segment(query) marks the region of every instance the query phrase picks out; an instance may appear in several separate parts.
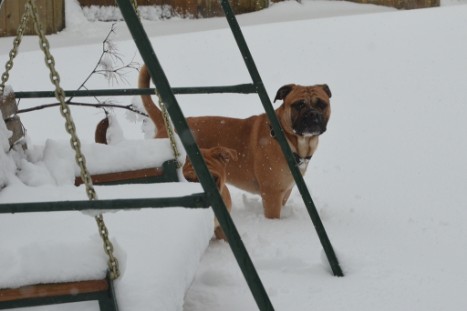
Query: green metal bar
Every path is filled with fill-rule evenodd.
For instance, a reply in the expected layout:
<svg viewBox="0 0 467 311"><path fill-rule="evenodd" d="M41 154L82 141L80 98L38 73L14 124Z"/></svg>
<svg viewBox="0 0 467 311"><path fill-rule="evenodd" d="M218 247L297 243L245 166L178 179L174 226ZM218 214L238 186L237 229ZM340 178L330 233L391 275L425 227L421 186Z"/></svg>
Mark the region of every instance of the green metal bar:
<svg viewBox="0 0 467 311"><path fill-rule="evenodd" d="M197 175L205 192L209 194L214 212L229 242L229 244L258 306L260 310L264 311L269 310L274 310L273 307L242 241L240 236L229 214L213 179L201 155L197 145L174 95L171 89L170 85L141 23L129 0L116 0L119 6L136 44L153 80L159 91L162 99L167 107L168 112L178 133L182 139L183 144L187 153L191 160Z"/></svg>
<svg viewBox="0 0 467 311"><path fill-rule="evenodd" d="M106 278L106 279L109 285L109 287L105 294L99 297L99 303L100 311L118 311L118 304L116 299L115 288L113 280L110 278L110 274L108 272Z"/></svg>
<svg viewBox="0 0 467 311"><path fill-rule="evenodd" d="M199 193L180 197L153 198L133 199L123 199L84 201L60 201L42 202L20 203L2 203L0 206L0 214L15 213L47 212L70 211L78 211L97 210L101 211L122 209L129 210L133 209L150 208L178 207L193 208L208 208L210 204L208 196L204 193Z"/></svg>
<svg viewBox="0 0 467 311"><path fill-rule="evenodd" d="M279 142L299 191L307 208L307 210L314 225L333 272L334 276L344 276L330 241L318 213L315 205L311 197L301 174L298 168L290 147L287 142L268 95L252 57L238 23L228 1L229 0L220 0L227 19L233 34L238 45L262 103L271 123L273 129Z"/></svg>
<svg viewBox="0 0 467 311"><path fill-rule="evenodd" d="M253 84L240 84L242 85L222 86L190 87L173 88L173 93L181 95L194 94L208 94L231 93L249 94L257 92ZM123 96L146 95L155 95L155 89L147 88L148 89L133 88L131 89L112 89L90 90L68 90L64 93L69 97L88 97L111 96ZM55 97L55 93L52 91L20 91L15 93L15 98L51 98Z"/></svg>
<svg viewBox="0 0 467 311"><path fill-rule="evenodd" d="M73 303L87 301L101 301L102 295L107 295L107 292L98 292L94 293L81 293L59 296L42 297L26 299L14 300L10 301L0 302L0 310L7 309L42 306L56 304ZM118 308L112 309L107 308L101 311L118 311Z"/></svg>

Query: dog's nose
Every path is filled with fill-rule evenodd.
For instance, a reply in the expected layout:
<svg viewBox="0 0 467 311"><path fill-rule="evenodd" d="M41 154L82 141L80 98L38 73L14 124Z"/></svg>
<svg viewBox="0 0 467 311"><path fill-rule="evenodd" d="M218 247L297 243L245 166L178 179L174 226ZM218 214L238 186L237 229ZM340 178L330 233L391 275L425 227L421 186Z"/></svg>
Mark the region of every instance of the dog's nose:
<svg viewBox="0 0 467 311"><path fill-rule="evenodd" d="M320 112L313 110L308 110L306 114L306 119L312 124L320 124L322 121L322 115Z"/></svg>

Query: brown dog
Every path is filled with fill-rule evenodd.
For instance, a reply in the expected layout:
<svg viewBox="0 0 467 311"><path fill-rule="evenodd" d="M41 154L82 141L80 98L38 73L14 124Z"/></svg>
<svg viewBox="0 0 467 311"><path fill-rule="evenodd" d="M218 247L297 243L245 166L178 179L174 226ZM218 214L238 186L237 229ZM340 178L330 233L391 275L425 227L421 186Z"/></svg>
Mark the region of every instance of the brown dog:
<svg viewBox="0 0 467 311"><path fill-rule="evenodd" d="M286 202L294 185L294 180L290 172L285 158L270 126L268 117L264 114L242 119L212 116L188 117L187 121L200 148L209 148L221 145L238 151L238 161L228 163L226 168L227 176L227 182L247 191L260 194L263 202L264 213L267 218L280 218L281 208ZM302 174L306 171L308 162L318 146L319 135L326 131L326 127L331 113L330 104L331 91L327 85L303 86L291 84L282 86L277 92L275 100L283 100L283 104L275 111ZM161 112L148 95L142 95L144 106L157 129L156 138L167 137ZM148 88L150 84L150 76L145 64L141 69L139 76L139 88Z"/></svg>
<svg viewBox="0 0 467 311"><path fill-rule="evenodd" d="M231 160L236 161L237 159L237 151L227 148L219 146L207 149L201 149L201 153L211 174L214 179L228 211L230 212L232 204L230 193L226 185L226 166ZM186 179L191 182L200 182L195 172L191 162L188 157L183 167L183 174ZM215 235L217 239L222 239L227 240L216 218L215 223Z"/></svg>

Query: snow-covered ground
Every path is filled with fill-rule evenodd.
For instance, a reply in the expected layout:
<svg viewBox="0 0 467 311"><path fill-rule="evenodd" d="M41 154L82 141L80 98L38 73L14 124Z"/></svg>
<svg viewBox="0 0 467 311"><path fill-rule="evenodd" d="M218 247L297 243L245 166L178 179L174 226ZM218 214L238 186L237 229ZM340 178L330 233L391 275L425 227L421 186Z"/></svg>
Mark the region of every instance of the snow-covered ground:
<svg viewBox="0 0 467 311"><path fill-rule="evenodd" d="M463 266L467 259L467 200L464 189L467 184L466 96L467 78L467 6L464 1L442 2L453 6L412 11L396 11L389 8L334 1L303 1L301 5L294 1L279 3L264 11L240 16L239 21L270 96L282 85L293 82L303 84L327 83L333 91L331 120L305 178L345 273L343 278L333 277L329 271L321 247L298 192L293 193L280 220L265 220L259 197L231 188L233 203L232 216L276 310L464 310L467 306L467 273ZM210 241L212 221L210 212L177 210L108 213L105 217L123 267L123 276L116 284L121 310L258 310L227 244L220 241ZM101 251L92 218L78 213L0 215L0 270L0 285L47 281L55 275L77 278L101 273L105 258ZM224 20L217 18L206 20L144 21L160 60L173 86L222 85L249 82L249 77ZM67 138L58 109L47 109L20 115L29 136L30 158L15 164L22 169L22 181L7 174L14 165L0 150L0 183L5 179L10 184L0 192L0 202L78 197L82 189L66 184L57 187L54 177L44 178L55 164L64 164L44 147ZM67 0L67 30L49 37L64 89L76 89L93 68L101 53L101 43L110 28L109 24L87 22L77 10L73 0ZM216 114L242 117L262 112L259 100L253 95L177 96L186 115ZM37 48L37 38L25 38L9 81L15 91L51 89L41 52ZM102 198L126 195L158 196L197 190L195 184L96 189ZM102 110L72 107L73 115L83 144L92 143L95 124L104 116ZM125 62L141 59L123 24L119 22L114 40ZM126 140L144 139L140 120L128 117L128 113L114 109ZM135 87L137 73L131 70L126 76L129 84L109 85L102 77L93 77L86 85L91 88ZM11 38L0 38L0 63L5 63L11 44ZM42 310L97 310L94 304L42 308ZM47 100L20 101L20 109L53 101ZM116 98L117 103L129 104L133 98ZM0 124L0 148L6 131ZM32 180L37 183L33 187L22 184Z"/></svg>

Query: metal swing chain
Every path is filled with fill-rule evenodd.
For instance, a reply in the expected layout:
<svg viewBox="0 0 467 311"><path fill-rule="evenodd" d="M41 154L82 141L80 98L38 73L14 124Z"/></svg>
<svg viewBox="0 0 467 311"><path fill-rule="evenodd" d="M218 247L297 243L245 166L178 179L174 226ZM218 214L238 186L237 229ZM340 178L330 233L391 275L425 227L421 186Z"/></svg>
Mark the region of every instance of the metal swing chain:
<svg viewBox="0 0 467 311"><path fill-rule="evenodd" d="M22 40L24 32L25 31L27 22L29 18L28 14L25 12L22 17L19 25L17 30L17 34L14 40L13 41L13 46L9 53L9 60L6 62L5 67L5 71L2 75L1 77L0 90L0 96L4 95L5 85L9 78L9 73L10 71L13 67L13 61L16 56L18 53L18 48Z"/></svg>
<svg viewBox="0 0 467 311"><path fill-rule="evenodd" d="M91 177L87 169L85 157L81 151L81 144L79 138L77 137L75 125L68 106L65 101L65 94L60 85L60 78L58 73L55 68L55 62L53 57L50 52L49 43L43 32L35 4L35 0L28 0L26 6L26 10L32 16L36 33L38 34L40 41L40 47L45 55L45 60L50 72L50 78L56 89L55 92L56 97L60 104L60 112L66 121L65 126L66 130L71 136L71 145L75 152L75 159L80 169L81 177L85 185L87 195L90 200L97 200L97 195L93 186ZM109 238L107 229L102 214L100 214L94 217L98 226L99 232L104 244L104 249L108 257L108 265L110 272L110 278L113 280L119 277L120 273L117 259L113 254L113 246Z"/></svg>
<svg viewBox="0 0 467 311"><path fill-rule="evenodd" d="M138 7L137 0L131 0L132 2L132 4L138 17L140 18L140 13L138 9Z"/></svg>
<svg viewBox="0 0 467 311"><path fill-rule="evenodd" d="M176 162L177 162L177 169L181 168L181 163L178 159L180 155L180 153L178 149L175 137L174 132L169 116L167 109L164 103L163 102L159 92L155 92L158 97L160 109L161 109L164 121L165 126L167 130L170 142Z"/></svg>

